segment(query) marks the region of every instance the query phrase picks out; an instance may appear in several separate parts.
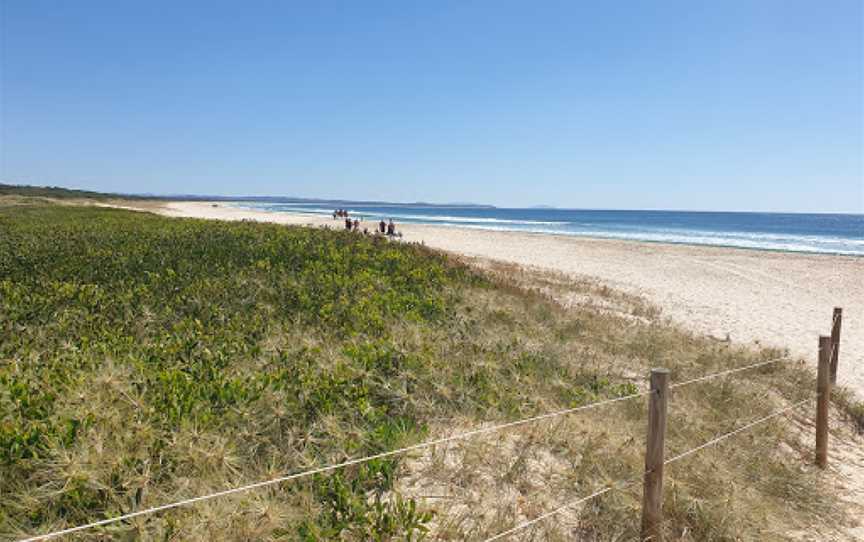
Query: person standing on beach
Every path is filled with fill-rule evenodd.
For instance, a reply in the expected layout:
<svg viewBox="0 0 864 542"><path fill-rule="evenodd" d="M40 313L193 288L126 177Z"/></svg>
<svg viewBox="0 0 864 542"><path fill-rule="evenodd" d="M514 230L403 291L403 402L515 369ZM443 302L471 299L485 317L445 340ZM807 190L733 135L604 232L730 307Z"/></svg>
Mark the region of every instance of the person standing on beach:
<svg viewBox="0 0 864 542"><path fill-rule="evenodd" d="M381 221L379 223L379 230L382 234L386 233L386 224L384 220L382 218Z"/></svg>

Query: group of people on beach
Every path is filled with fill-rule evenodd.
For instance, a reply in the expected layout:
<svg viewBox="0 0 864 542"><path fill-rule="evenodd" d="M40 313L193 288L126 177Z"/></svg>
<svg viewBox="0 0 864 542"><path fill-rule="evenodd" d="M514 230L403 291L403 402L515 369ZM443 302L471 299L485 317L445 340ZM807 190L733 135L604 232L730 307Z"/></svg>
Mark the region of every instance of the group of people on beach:
<svg viewBox="0 0 864 542"><path fill-rule="evenodd" d="M361 224L360 220L356 218L352 220L347 210L341 209L336 209L333 213L333 219L344 218L346 230L351 231L359 232ZM397 236L401 237L401 234L396 232L396 226L391 218L387 223L383 219L378 223L378 227L375 233L378 234L384 234L390 237ZM368 228L363 228L362 233L365 234L369 234Z"/></svg>

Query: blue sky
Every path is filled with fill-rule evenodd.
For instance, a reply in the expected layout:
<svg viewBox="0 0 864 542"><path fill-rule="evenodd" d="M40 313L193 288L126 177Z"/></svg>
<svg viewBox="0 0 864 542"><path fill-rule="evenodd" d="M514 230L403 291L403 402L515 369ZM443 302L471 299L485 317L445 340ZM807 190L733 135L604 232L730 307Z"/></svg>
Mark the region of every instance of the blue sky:
<svg viewBox="0 0 864 542"><path fill-rule="evenodd" d="M2 0L0 182L56 185L125 192L279 195L401 201L473 202L512 206L545 204L565 207L860 212L864 209L864 108L862 94L862 5L861 1L599 2L258 2L129 2Z"/></svg>

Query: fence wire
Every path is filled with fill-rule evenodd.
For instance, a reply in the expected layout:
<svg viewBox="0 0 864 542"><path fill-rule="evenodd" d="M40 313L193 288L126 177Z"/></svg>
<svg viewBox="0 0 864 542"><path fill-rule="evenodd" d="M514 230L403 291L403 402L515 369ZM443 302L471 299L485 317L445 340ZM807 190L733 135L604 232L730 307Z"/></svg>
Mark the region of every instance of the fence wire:
<svg viewBox="0 0 864 542"><path fill-rule="evenodd" d="M577 505L591 500L616 489L623 489L642 479L649 472L645 471L639 478L633 478L617 484L611 484L591 494L553 509L535 518L488 538L483 542L490 542L502 539L533 526L542 521ZM792 410L811 400L807 399L789 406L722 435L664 461L664 465L670 464L718 443L724 440Z"/></svg>
<svg viewBox="0 0 864 542"><path fill-rule="evenodd" d="M780 362L792 360L794 358L786 357L785 356L742 367L735 368L728 370L691 379L670 385L668 389L674 389L691 384L723 376L757 368Z"/></svg>
<svg viewBox="0 0 864 542"><path fill-rule="evenodd" d="M185 506L216 498L282 483L355 465L406 453L483 434L495 432L543 420L558 417L652 394L650 390L566 409L493 426L478 429L360 458L317 468L204 495L117 516L82 525L24 539L18 542L32 542L45 540L93 528L124 521L142 516Z"/></svg>
<svg viewBox="0 0 864 542"><path fill-rule="evenodd" d="M475 436L499 431L543 420L570 414L652 394L653 390L640 392L576 407L561 410L502 424L478 429L409 446L292 474L153 507L73 527L19 540L19 542L33 542L46 540L98 527L125 521L138 517L190 505L228 495L249 491L343 468L468 438ZM781 357L750 365L732 369L695 378L670 385L671 389L792 359L787 357ZM612 485L582 499L567 504L490 539L496 540L535 524L564 510L615 489ZM668 463L675 461L801 405L806 401L798 403L715 439L666 461Z"/></svg>

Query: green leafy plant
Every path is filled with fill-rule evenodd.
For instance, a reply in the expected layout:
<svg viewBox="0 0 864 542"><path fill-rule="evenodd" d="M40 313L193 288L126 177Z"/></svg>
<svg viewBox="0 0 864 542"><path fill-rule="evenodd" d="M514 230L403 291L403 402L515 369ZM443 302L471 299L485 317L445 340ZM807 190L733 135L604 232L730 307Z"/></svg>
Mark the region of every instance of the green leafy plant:
<svg viewBox="0 0 864 542"><path fill-rule="evenodd" d="M633 394L647 368L661 361L683 378L775 354L723 348L656 320L637 321L589 307L565 310L541 292L567 287L621 306L620 314L651 318L657 313L643 302L595 285L541 278L525 285L526 275L475 271L451 257L412 244L392 243L351 233L260 224L173 219L113 209L57 205L24 199L0 207L0 537L14 538L95 520L412 444L437 435ZM419 465L414 456L392 457L272 488L115 524L91 534L97 538L200 539L417 540L432 532L457 539L499 531L513 503L491 502L502 510L489 519L449 520L435 503L399 483ZM645 430L641 402L606 410L598 417L574 417L566 432L547 427L515 451L464 453L451 471L434 457L426 476L464 492L483 481L476 473L491 463L515 492L527 491L539 479L571 498L587 485L627 475L642 462L633 440ZM766 518L783 518L801 494L820 494L812 478L799 479L794 494L781 491L792 471L771 455L745 455L748 448L711 457L711 472L723 472L745 505L723 514L697 511L722 510L730 495L701 486L683 492L670 510L669 532L696 532L715 540L735 539ZM687 407L688 420L669 435L671 446L691 445L745 417L770 412L776 398L797 399L807 372L766 368L751 384L733 388L711 383L695 395L677 391L675 407ZM579 528L600 538L628 538L639 531L632 519L633 498L626 496L581 513ZM546 465L567 465L566 473L531 472L531 450L542 447ZM693 487L698 471L677 471ZM753 471L773 473L770 480L753 480ZM549 492L545 486L530 493L532 501Z"/></svg>

